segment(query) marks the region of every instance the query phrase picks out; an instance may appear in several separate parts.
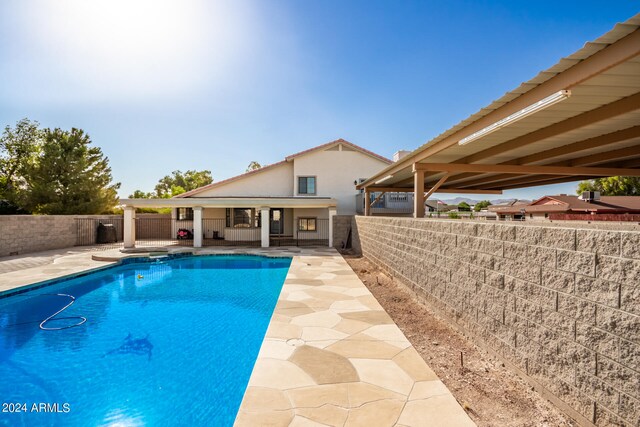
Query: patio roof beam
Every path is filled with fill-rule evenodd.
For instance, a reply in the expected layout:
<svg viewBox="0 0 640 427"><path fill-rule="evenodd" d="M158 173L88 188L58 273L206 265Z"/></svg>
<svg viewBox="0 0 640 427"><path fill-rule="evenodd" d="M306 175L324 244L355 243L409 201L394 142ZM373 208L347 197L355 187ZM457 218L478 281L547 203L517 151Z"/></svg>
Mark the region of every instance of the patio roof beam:
<svg viewBox="0 0 640 427"><path fill-rule="evenodd" d="M435 193L457 193L480 194L502 194L501 190L470 189L462 188L455 188L441 187L436 190ZM413 188L405 187L375 187L366 187L372 192L384 191L387 192L412 192L415 190Z"/></svg>
<svg viewBox="0 0 640 427"><path fill-rule="evenodd" d="M532 154L508 161L499 163L503 165L522 165L551 160L555 158L582 151L597 148L603 148L609 145L635 138L640 137L640 126L633 127L594 137L552 149L547 150ZM478 176L472 173L465 173L452 176L448 183L456 183Z"/></svg>
<svg viewBox="0 0 640 427"><path fill-rule="evenodd" d="M425 194L424 199L425 201L436 191L440 188L443 183L447 180L450 175L451 174L447 173Z"/></svg>
<svg viewBox="0 0 640 427"><path fill-rule="evenodd" d="M595 154L571 160L567 160L562 162L557 162L546 166L587 166L600 164L618 160L627 159L640 156L640 145L637 145L607 152ZM500 174L467 181L458 184L463 188L468 187L475 187L484 184L510 180L514 178L511 174ZM609 165L612 167L627 167L621 164ZM477 173L475 176L478 177Z"/></svg>
<svg viewBox="0 0 640 427"><path fill-rule="evenodd" d="M635 94L578 115L546 127L521 136L462 158L456 161L460 163L471 163L479 161L514 150L533 143L581 128L605 120L610 119L635 110L640 109L640 93Z"/></svg>
<svg viewBox="0 0 640 427"><path fill-rule="evenodd" d="M524 188L537 186L554 184L559 183L563 183L567 182L567 177L561 177L563 178L548 176L545 177L540 176L536 177L528 177L524 179L518 181L522 182L517 184L515 180L508 185L500 186L503 190L505 190ZM572 178L572 180L579 181L590 179L593 177L587 176L577 176Z"/></svg>
<svg viewBox="0 0 640 427"><path fill-rule="evenodd" d="M414 165L414 171L449 172L467 172L490 173L495 172L520 175L526 174L559 175L576 176L581 175L604 176L640 176L640 169L624 168L579 167L575 166L537 166L515 165L498 165L447 163L418 163Z"/></svg>
<svg viewBox="0 0 640 427"><path fill-rule="evenodd" d="M379 195L370 203L370 207L372 207L387 193L384 191L382 191L380 195Z"/></svg>

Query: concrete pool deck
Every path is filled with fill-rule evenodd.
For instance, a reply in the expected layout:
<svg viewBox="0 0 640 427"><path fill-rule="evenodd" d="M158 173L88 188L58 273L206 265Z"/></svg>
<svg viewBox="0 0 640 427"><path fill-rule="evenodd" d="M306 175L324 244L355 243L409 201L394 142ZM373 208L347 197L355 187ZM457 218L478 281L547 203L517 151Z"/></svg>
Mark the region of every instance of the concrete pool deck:
<svg viewBox="0 0 640 427"><path fill-rule="evenodd" d="M445 426L471 426L475 425L450 392L427 365L397 326L337 251L330 248L284 248L255 248L178 248L170 252L193 252L198 254L245 253L272 256L293 256L292 261L235 422L235 426ZM0 274L0 292L46 280L112 265L119 259L132 255L113 250L102 252L73 251L53 258L51 263ZM5 261L0 257L0 272Z"/></svg>

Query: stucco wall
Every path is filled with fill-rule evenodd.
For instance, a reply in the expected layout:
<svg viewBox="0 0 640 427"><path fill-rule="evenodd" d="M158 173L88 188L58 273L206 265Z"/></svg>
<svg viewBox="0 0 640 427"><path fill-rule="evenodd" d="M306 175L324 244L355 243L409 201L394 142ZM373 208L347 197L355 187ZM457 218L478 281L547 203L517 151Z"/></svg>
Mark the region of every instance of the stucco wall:
<svg viewBox="0 0 640 427"><path fill-rule="evenodd" d="M70 247L74 246L76 242L78 227L83 227L87 225L96 226L93 222L80 223L75 218L83 218L99 220L121 219L123 216L113 215L79 215L75 216L55 215L2 215L0 219L0 256L4 256L29 253L39 251Z"/></svg>
<svg viewBox="0 0 640 427"><path fill-rule="evenodd" d="M552 226L399 218L357 217L356 221L364 255L410 288L426 303L468 334L480 345L495 353L560 407L583 424L636 426L640 424L640 232L634 231Z"/></svg>
<svg viewBox="0 0 640 427"><path fill-rule="evenodd" d="M344 151L329 150L313 152L294 159L293 182L295 194L297 196L297 176L316 176L317 196L331 197L337 200L337 213L341 215L352 215L356 213L356 202L355 197L358 192L355 188L354 181L360 178L367 178L378 172L388 164L358 151Z"/></svg>
<svg viewBox="0 0 640 427"><path fill-rule="evenodd" d="M292 163L285 163L252 174L235 181L229 182L198 194L197 197L218 197L241 196L250 196L291 197L293 194L293 167Z"/></svg>

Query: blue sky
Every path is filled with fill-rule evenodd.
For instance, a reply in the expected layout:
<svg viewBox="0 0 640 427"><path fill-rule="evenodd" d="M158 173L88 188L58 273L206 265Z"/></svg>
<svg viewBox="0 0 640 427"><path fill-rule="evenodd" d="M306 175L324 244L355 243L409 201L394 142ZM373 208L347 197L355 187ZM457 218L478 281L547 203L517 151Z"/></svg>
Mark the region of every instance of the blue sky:
<svg viewBox="0 0 640 427"><path fill-rule="evenodd" d="M13 125L24 116L40 122L43 127L83 128L109 158L115 180L122 183L121 196L125 197L135 189L152 190L158 179L176 169L210 169L216 181L243 172L252 159L266 165L283 159L286 155L342 137L388 157L400 148L412 150L571 53L639 11L637 1L503 1L310 1L100 0L7 0L0 2L0 125ZM533 198L545 194L575 192L575 183L504 192L506 197Z"/></svg>

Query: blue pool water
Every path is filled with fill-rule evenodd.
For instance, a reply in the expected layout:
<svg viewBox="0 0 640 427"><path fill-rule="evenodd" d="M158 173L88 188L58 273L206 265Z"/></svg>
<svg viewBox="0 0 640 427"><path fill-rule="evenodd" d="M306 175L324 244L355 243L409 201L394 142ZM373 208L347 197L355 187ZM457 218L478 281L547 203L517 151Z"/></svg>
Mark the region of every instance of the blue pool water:
<svg viewBox="0 0 640 427"><path fill-rule="evenodd" d="M0 412L0 425L36 426L42 425L87 426L91 425L216 426L232 425L241 401L267 327L291 261L287 258L268 258L249 256L198 256L122 265L0 299L0 402L5 410L16 411L16 403L27 412ZM70 298L51 294L75 295L76 302L57 317L67 318L48 322L45 327L62 327L80 322L78 316L87 317L86 324L52 332L39 329L41 321L69 303Z"/></svg>

